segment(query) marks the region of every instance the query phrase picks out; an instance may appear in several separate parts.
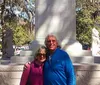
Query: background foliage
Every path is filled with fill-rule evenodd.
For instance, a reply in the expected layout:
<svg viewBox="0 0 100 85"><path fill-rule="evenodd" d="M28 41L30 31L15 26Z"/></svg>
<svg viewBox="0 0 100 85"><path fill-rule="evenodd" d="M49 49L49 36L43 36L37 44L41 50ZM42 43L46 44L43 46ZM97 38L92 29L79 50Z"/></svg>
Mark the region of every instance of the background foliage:
<svg viewBox="0 0 100 85"><path fill-rule="evenodd" d="M100 9L99 11L100 7L100 1L98 0L76 0L76 37L79 42L83 45L86 44L91 47L92 39L92 29L95 28L100 32Z"/></svg>
<svg viewBox="0 0 100 85"><path fill-rule="evenodd" d="M0 12L1 26L2 24L6 26L6 28L9 28L13 30L13 37L14 45L19 46L26 44L27 44L33 40L34 38L34 21L33 23L34 17L34 1L36 0L1 0L4 2L0 3L0 6L1 10L0 8L1 14ZM2 33L2 35L1 38L3 35Z"/></svg>

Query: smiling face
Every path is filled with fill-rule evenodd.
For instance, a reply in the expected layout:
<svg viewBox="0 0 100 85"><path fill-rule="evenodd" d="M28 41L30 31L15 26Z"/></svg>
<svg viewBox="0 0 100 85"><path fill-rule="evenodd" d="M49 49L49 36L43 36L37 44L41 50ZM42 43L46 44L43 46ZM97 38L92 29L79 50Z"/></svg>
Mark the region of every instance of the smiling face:
<svg viewBox="0 0 100 85"><path fill-rule="evenodd" d="M47 47L51 52L55 51L58 45L58 43L56 37L52 35L48 35L50 36L47 36L45 43Z"/></svg>
<svg viewBox="0 0 100 85"><path fill-rule="evenodd" d="M46 49L40 48L39 52L37 54L36 58L38 61L42 63L43 62L46 60Z"/></svg>

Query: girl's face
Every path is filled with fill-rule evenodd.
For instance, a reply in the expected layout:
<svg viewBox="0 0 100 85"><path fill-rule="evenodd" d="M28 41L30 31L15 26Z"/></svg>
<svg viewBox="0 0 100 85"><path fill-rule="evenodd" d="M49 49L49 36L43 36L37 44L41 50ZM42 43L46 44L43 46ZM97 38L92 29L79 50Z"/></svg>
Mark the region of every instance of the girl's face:
<svg viewBox="0 0 100 85"><path fill-rule="evenodd" d="M46 60L46 50L44 49L40 49L39 53L37 55L37 60L42 63L43 62Z"/></svg>

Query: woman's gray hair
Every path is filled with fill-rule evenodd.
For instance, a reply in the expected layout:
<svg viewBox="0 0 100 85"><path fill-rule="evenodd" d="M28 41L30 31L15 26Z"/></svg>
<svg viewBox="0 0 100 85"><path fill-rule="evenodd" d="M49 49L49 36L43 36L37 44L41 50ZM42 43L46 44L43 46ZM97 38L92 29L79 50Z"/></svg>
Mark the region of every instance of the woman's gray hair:
<svg viewBox="0 0 100 85"><path fill-rule="evenodd" d="M34 58L35 60L37 57L37 56L41 49L45 49L45 51L47 54L46 50L47 51L45 46L40 46L38 50L36 52Z"/></svg>

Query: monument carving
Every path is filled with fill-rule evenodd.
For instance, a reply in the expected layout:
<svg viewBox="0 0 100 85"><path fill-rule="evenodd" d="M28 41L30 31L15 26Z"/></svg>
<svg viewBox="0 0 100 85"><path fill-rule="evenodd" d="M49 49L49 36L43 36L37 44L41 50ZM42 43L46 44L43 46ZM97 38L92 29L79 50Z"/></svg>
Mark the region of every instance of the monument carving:
<svg viewBox="0 0 100 85"><path fill-rule="evenodd" d="M100 40L99 33L97 29L93 28L92 31L92 55L95 56L100 56Z"/></svg>

